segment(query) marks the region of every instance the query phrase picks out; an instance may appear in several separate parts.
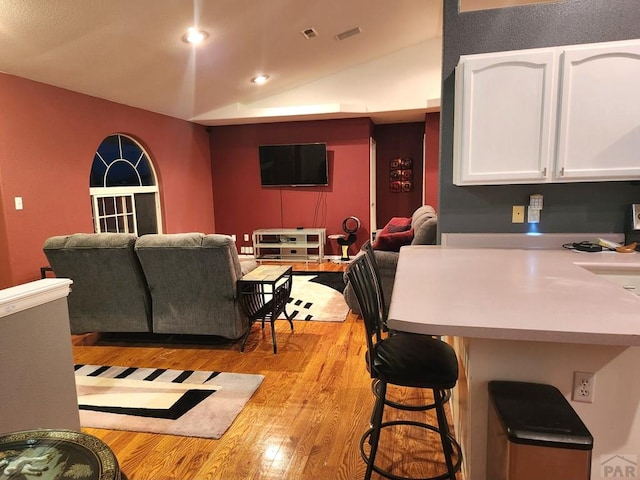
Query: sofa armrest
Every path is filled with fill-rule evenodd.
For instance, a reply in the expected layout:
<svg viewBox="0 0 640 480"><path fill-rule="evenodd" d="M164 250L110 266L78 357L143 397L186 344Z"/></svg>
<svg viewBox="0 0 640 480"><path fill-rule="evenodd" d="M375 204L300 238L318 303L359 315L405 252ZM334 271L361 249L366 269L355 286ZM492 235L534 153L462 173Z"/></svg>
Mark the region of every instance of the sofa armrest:
<svg viewBox="0 0 640 480"><path fill-rule="evenodd" d="M241 259L240 262L241 272L241 276L243 276L255 269L258 265L256 261L251 259Z"/></svg>
<svg viewBox="0 0 640 480"><path fill-rule="evenodd" d="M414 237L411 244L414 245L433 245L437 243L437 217L433 216L422 220L414 229Z"/></svg>

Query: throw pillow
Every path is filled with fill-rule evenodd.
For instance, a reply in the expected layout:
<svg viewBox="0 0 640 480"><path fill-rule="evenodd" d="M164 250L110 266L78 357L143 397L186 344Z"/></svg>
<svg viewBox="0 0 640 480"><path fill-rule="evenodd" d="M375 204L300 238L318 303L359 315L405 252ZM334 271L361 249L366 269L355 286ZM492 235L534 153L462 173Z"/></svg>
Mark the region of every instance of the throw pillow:
<svg viewBox="0 0 640 480"><path fill-rule="evenodd" d="M400 217L393 217L378 234L375 241L372 246L374 250L398 252L402 246L411 244L414 235L414 231L411 227L411 219L404 219Z"/></svg>
<svg viewBox="0 0 640 480"><path fill-rule="evenodd" d="M389 233L405 232L411 229L411 225L412 219L410 218L398 217L394 217L387 223L386 227Z"/></svg>

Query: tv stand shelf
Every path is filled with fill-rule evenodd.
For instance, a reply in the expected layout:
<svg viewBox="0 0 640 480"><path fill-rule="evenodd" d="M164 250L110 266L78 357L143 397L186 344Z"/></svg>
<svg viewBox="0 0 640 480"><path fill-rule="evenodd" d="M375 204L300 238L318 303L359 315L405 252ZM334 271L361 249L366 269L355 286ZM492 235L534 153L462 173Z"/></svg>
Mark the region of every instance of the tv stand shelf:
<svg viewBox="0 0 640 480"><path fill-rule="evenodd" d="M259 260L275 260L304 261L315 260L322 263L324 259L324 247L326 240L326 230L323 228L304 228L302 229L291 228L287 229L262 229L253 231L252 237L253 241L254 257Z"/></svg>

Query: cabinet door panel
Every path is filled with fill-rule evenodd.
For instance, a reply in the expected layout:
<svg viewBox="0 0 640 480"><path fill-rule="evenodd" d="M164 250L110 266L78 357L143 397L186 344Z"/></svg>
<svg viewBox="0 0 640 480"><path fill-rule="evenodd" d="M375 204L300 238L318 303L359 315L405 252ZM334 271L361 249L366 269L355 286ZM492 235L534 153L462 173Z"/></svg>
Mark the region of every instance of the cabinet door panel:
<svg viewBox="0 0 640 480"><path fill-rule="evenodd" d="M565 48L562 57L561 99L559 121L557 177L562 181L632 179L640 178L640 41L596 45L584 45Z"/></svg>
<svg viewBox="0 0 640 480"><path fill-rule="evenodd" d="M557 86L555 71L556 53L555 49L540 49L535 51L521 51L463 57L456 71L456 110L454 158L454 183L458 185L516 183L533 183L547 181L547 168L551 165L554 137L553 133Z"/></svg>

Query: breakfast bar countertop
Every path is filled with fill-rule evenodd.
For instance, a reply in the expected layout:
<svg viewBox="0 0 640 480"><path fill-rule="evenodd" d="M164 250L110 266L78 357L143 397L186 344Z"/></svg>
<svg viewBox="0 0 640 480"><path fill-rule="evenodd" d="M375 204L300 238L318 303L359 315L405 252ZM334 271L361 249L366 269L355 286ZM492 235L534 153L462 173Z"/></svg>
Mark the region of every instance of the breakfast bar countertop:
<svg viewBox="0 0 640 480"><path fill-rule="evenodd" d="M640 345L640 297L594 272L612 271L640 275L640 254L607 252L589 253L566 250L471 249L439 246L408 246L401 248L389 313L389 328L411 332L481 338L610 345Z"/></svg>

